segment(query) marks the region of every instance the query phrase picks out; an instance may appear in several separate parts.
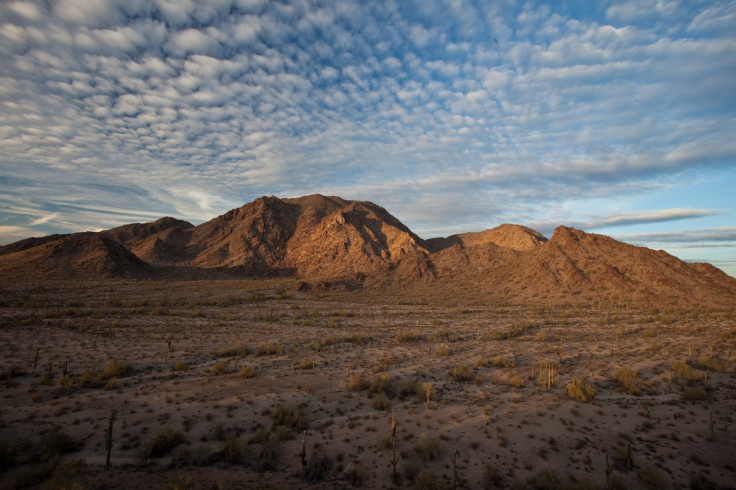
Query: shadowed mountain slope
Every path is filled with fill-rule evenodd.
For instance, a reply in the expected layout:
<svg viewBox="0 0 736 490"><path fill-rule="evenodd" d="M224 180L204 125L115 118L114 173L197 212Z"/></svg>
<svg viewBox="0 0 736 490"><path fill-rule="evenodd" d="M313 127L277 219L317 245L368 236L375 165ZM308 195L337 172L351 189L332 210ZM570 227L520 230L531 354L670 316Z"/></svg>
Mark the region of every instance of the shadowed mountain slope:
<svg viewBox="0 0 736 490"><path fill-rule="evenodd" d="M290 277L313 281L341 281L373 288L434 288L437 293L491 301L544 302L561 301L635 303L683 302L689 304L727 303L736 299L736 280L709 264L688 264L666 253L621 243L608 237L560 226L549 240L529 227L507 224L486 231L422 240L383 208L372 203L318 195L289 199L263 197L197 226L170 217L151 223L126 225L98 233L84 233L27 239L0 248L0 276L9 280L20 279L122 277L261 277Z"/></svg>

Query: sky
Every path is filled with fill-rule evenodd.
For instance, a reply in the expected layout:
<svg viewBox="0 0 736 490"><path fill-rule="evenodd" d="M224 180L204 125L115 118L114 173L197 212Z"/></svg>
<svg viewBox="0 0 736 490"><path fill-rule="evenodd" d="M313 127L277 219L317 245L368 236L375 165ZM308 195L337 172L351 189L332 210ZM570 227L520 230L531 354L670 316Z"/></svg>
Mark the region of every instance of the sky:
<svg viewBox="0 0 736 490"><path fill-rule="evenodd" d="M736 277L736 1L712 1L536 2L482 0L281 0L3 0L0 4L0 245L31 236L102 229L171 216L199 224L264 195L295 197L315 193L378 203L424 239L486 229L505 223L528 225L549 237L558 224L669 252L687 261L708 261Z"/></svg>

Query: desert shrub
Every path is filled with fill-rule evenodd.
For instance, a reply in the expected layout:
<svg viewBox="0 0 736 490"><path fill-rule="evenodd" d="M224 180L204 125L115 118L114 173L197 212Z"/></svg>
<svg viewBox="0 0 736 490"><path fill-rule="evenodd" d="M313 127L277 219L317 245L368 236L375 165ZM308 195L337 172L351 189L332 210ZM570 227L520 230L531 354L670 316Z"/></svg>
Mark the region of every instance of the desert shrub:
<svg viewBox="0 0 736 490"><path fill-rule="evenodd" d="M671 367L676 377L681 383L683 382L697 380L702 379L704 375L703 371L692 367L685 362L680 361L676 361L672 363Z"/></svg>
<svg viewBox="0 0 736 490"><path fill-rule="evenodd" d="M243 357L249 354L249 348L244 342L238 341L232 346L224 347L219 350L218 354L223 357Z"/></svg>
<svg viewBox="0 0 736 490"><path fill-rule="evenodd" d="M388 410L391 406L389 399L385 393L379 392L373 399L372 405L375 409L380 410Z"/></svg>
<svg viewBox="0 0 736 490"><path fill-rule="evenodd" d="M362 487L365 481L365 468L363 463L359 460L355 460L348 468L345 473L345 478L350 485L354 487Z"/></svg>
<svg viewBox="0 0 736 490"><path fill-rule="evenodd" d="M217 376L225 375L228 371L229 361L228 359L221 359L223 360L218 360L215 364L211 366L210 371L211 374Z"/></svg>
<svg viewBox="0 0 736 490"><path fill-rule="evenodd" d="M449 346L445 343L441 344L437 347L437 354L440 355L445 356L449 356L451 352Z"/></svg>
<svg viewBox="0 0 736 490"><path fill-rule="evenodd" d="M421 340L421 335L417 334L407 331L403 331L399 333L394 337L394 343L407 343L416 342Z"/></svg>
<svg viewBox="0 0 736 490"><path fill-rule="evenodd" d="M209 445L204 444L200 444L192 451L191 456L192 463L196 466L206 466L210 464L215 460L213 451Z"/></svg>
<svg viewBox="0 0 736 490"><path fill-rule="evenodd" d="M402 471L404 476L408 481L413 482L422 469L422 462L415 455L409 458L404 460L402 464Z"/></svg>
<svg viewBox="0 0 736 490"><path fill-rule="evenodd" d="M258 468L265 471L273 470L277 463L281 446L281 442L274 438L269 438L262 446L258 454L257 463Z"/></svg>
<svg viewBox="0 0 736 490"><path fill-rule="evenodd" d="M511 387L520 388L524 386L526 381L525 380L525 379L517 375L513 375L512 373L509 373L506 380L506 384Z"/></svg>
<svg viewBox="0 0 736 490"><path fill-rule="evenodd" d="M596 392L593 388L582 379L573 378L572 382L566 385L566 392L570 399L586 402L595 398Z"/></svg>
<svg viewBox="0 0 736 490"><path fill-rule="evenodd" d="M637 475L642 486L642 488L649 490L665 490L670 488L669 485L657 467L649 461L644 461Z"/></svg>
<svg viewBox="0 0 736 490"><path fill-rule="evenodd" d="M305 370L309 370L314 369L314 368L316 364L313 360L311 360L306 357L305 356L299 364L298 367Z"/></svg>
<svg viewBox="0 0 736 490"><path fill-rule="evenodd" d="M273 356L278 355L282 355L284 352L284 346L268 342L259 346L256 352L256 356L265 356L269 355Z"/></svg>
<svg viewBox="0 0 736 490"><path fill-rule="evenodd" d="M332 466L332 462L320 445L316 445L313 449L309 458L308 458L304 476L307 481L312 482L316 482L324 480Z"/></svg>
<svg viewBox="0 0 736 490"><path fill-rule="evenodd" d="M419 472L414 479L414 487L421 490L440 490L446 487L440 477L429 469L425 468Z"/></svg>
<svg viewBox="0 0 736 490"><path fill-rule="evenodd" d="M247 460L247 452L248 446L247 441L240 437L238 437L232 434L226 435L222 456L224 461L231 464L244 464Z"/></svg>
<svg viewBox="0 0 736 490"><path fill-rule="evenodd" d="M467 381L473 378L473 366L464 364L454 364L453 368L451 372L451 376L455 381L460 382Z"/></svg>
<svg viewBox="0 0 736 490"><path fill-rule="evenodd" d="M496 356L491 361L492 365L498 367L512 367L516 365L515 361L506 356Z"/></svg>
<svg viewBox="0 0 736 490"><path fill-rule="evenodd" d="M170 477L165 488L168 490L192 490L197 488L197 485L192 476L188 474L178 470L175 474Z"/></svg>
<svg viewBox="0 0 736 490"><path fill-rule="evenodd" d="M633 395L640 395L640 390L639 386L640 380L638 372L628 367L624 367L612 373L614 378L618 383L621 390Z"/></svg>
<svg viewBox="0 0 736 490"><path fill-rule="evenodd" d="M189 364L185 362L180 361L176 361L173 366L173 370L177 372L186 371L189 369Z"/></svg>
<svg viewBox="0 0 736 490"><path fill-rule="evenodd" d="M701 368L709 370L715 372L723 372L727 370L730 364L727 361L719 359L711 355L712 356L703 356L698 359L698 364Z"/></svg>
<svg viewBox="0 0 736 490"><path fill-rule="evenodd" d="M238 373L239 378L250 378L254 376L255 374L255 370L253 367L247 366L243 366Z"/></svg>
<svg viewBox="0 0 736 490"><path fill-rule="evenodd" d="M100 375L91 370L87 369L81 373L77 379L77 382L80 386L88 388L99 386L101 383Z"/></svg>
<svg viewBox="0 0 736 490"><path fill-rule="evenodd" d="M183 467L188 465L192 460L192 456L191 451L186 445L180 445L172 450L171 455L171 467Z"/></svg>
<svg viewBox="0 0 736 490"><path fill-rule="evenodd" d="M685 401L703 401L709 398L708 394L703 388L699 386L693 387L685 387L681 395L681 399Z"/></svg>
<svg viewBox="0 0 736 490"><path fill-rule="evenodd" d="M423 461L432 461L438 457L440 449L440 444L438 440L423 433L414 445L414 450Z"/></svg>
<svg viewBox="0 0 736 490"><path fill-rule="evenodd" d="M369 389L369 393L375 394L382 393L391 398L395 395L396 389L393 381L389 375L384 373L374 377L371 381Z"/></svg>
<svg viewBox="0 0 736 490"><path fill-rule="evenodd" d="M184 437L181 433L170 427L164 427L160 429L142 446L140 455L144 461L153 458L159 458L165 456L170 453L178 446L184 442Z"/></svg>
<svg viewBox="0 0 736 490"><path fill-rule="evenodd" d="M113 378L119 378L129 376L133 371L132 365L127 363L112 359L105 366L100 374L99 378L104 381Z"/></svg>
<svg viewBox="0 0 736 490"><path fill-rule="evenodd" d="M481 487L485 490L493 490L501 487L503 480L500 472L496 466L491 463L487 463L484 468L481 483Z"/></svg>
<svg viewBox="0 0 736 490"><path fill-rule="evenodd" d="M58 428L51 428L41 432L40 439L41 458L44 460L50 460L55 459L64 454L79 450L82 446L81 442L76 441L70 436Z"/></svg>
<svg viewBox="0 0 736 490"><path fill-rule="evenodd" d="M371 385L365 378L362 374L356 373L351 375L348 381L347 386L349 390L356 391L362 391L368 389Z"/></svg>
<svg viewBox="0 0 736 490"><path fill-rule="evenodd" d="M294 430L303 430L307 428L308 424L306 416L303 410L300 406L292 405L277 405L272 411L271 415L274 426L284 426Z"/></svg>
<svg viewBox="0 0 736 490"><path fill-rule="evenodd" d="M552 468L547 467L539 469L528 481L528 488L542 490L563 490L563 485L556 470Z"/></svg>

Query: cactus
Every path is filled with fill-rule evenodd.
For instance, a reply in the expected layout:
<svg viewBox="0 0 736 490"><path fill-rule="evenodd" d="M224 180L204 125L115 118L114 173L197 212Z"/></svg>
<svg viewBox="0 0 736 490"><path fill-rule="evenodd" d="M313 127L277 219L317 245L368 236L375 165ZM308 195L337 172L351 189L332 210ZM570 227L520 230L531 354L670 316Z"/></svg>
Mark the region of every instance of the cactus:
<svg viewBox="0 0 736 490"><path fill-rule="evenodd" d="M36 369L37 368L38 360L40 349L41 348L37 346L35 353L34 362L34 369Z"/></svg>
<svg viewBox="0 0 736 490"><path fill-rule="evenodd" d="M456 459L460 452L456 451L454 452L452 459L453 475L452 486L452 490L456 490L457 489L457 485L458 477Z"/></svg>
<svg viewBox="0 0 736 490"><path fill-rule="evenodd" d="M392 467L392 479L395 484L398 484L399 478L398 474L397 469L398 458L396 452L396 434L398 422L396 418L393 409L392 411L391 419L391 423L392 457L391 461Z"/></svg>
<svg viewBox="0 0 736 490"><path fill-rule="evenodd" d="M606 480L607 490L611 490L611 476L612 470L609 463L609 457L607 453L606 456L606 469L605 467Z"/></svg>
<svg viewBox="0 0 736 490"><path fill-rule="evenodd" d="M633 469L633 464L632 449L630 441L627 446L626 461L625 460L626 466L626 468L629 470Z"/></svg>
<svg viewBox="0 0 736 490"><path fill-rule="evenodd" d="M116 413L114 409L111 412L109 417L108 428L106 432L106 438L105 442L106 452L106 468L110 468L110 461L112 445L113 437L113 425Z"/></svg>
<svg viewBox="0 0 736 490"><path fill-rule="evenodd" d="M306 474L307 459L306 458L306 430L304 430L303 435L302 444L301 455L300 453L301 458L302 474Z"/></svg>

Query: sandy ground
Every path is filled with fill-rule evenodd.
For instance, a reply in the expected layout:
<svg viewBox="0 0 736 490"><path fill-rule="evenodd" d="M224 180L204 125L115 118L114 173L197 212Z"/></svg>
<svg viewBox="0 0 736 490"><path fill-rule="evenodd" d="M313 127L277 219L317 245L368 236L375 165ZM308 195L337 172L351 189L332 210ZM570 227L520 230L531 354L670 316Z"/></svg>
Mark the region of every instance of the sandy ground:
<svg viewBox="0 0 736 490"><path fill-rule="evenodd" d="M736 486L736 375L736 313L727 311L552 305L447 304L440 298L366 292L297 292L296 283L272 281L114 282L3 286L0 298L0 487L89 488L597 488L688 488L697 482L708 488ZM570 398L568 384L596 391L588 402ZM106 468L106 432L114 409L110 468ZM119 371L108 379L104 371L112 359L119 363ZM392 439L392 412L398 422ZM301 467L304 441L306 468Z"/></svg>

